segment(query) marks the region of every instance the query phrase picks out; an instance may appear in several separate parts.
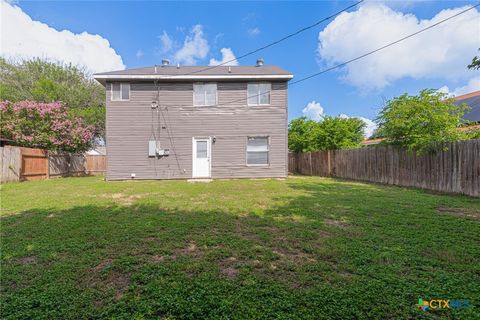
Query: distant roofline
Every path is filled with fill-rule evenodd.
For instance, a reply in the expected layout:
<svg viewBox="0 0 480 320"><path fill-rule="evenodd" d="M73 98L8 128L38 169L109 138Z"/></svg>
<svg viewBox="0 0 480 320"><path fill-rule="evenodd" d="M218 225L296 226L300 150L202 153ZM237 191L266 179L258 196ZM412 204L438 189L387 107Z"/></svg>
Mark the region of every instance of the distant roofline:
<svg viewBox="0 0 480 320"><path fill-rule="evenodd" d="M477 96L480 96L480 90L476 91L474 91L466 94L454 97L455 100L462 100Z"/></svg>

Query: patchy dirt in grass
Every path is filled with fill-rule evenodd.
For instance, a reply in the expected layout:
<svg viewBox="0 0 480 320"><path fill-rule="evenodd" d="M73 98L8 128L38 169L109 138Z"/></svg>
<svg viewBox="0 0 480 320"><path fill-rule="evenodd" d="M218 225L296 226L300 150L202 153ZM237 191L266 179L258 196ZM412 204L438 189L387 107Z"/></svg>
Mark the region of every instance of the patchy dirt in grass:
<svg viewBox="0 0 480 320"><path fill-rule="evenodd" d="M147 193L145 194L141 194L129 195L122 193L112 193L110 194L102 194L98 196L102 198L114 200L117 204L118 203L125 205L131 205L137 200L145 197L151 194Z"/></svg>
<svg viewBox="0 0 480 320"><path fill-rule="evenodd" d="M280 261L285 261L293 263L312 263L317 261L314 256L305 252L301 251L301 249L288 249L280 247L276 247L276 249L272 251L275 254L280 258Z"/></svg>
<svg viewBox="0 0 480 320"><path fill-rule="evenodd" d="M157 263L163 262L165 260L165 256L153 255L151 258L152 262Z"/></svg>
<svg viewBox="0 0 480 320"><path fill-rule="evenodd" d="M232 279L236 278L238 276L239 272L239 270L234 268L235 267L226 267L228 268L221 269L220 274L221 272L221 275L227 278Z"/></svg>
<svg viewBox="0 0 480 320"><path fill-rule="evenodd" d="M219 263L220 275L223 277L230 279L234 279L239 275L239 271L238 268L239 262L237 258L232 256L224 260Z"/></svg>
<svg viewBox="0 0 480 320"><path fill-rule="evenodd" d="M194 258L200 258L203 256L203 252L198 247L195 241L190 241L186 246L186 247L178 249L174 252L174 255L171 255L170 258L175 259L177 255L178 256L188 256Z"/></svg>
<svg viewBox="0 0 480 320"><path fill-rule="evenodd" d="M125 273L117 271L110 271L106 277L100 272L112 264L113 259L106 259L101 261L98 265L91 269L93 272L90 273L87 280L88 286L96 288L101 291L113 289L114 293L114 299L117 301L121 299L131 282L131 272ZM100 300L94 302L97 307L101 306L104 302Z"/></svg>
<svg viewBox="0 0 480 320"><path fill-rule="evenodd" d="M16 262L22 265L25 265L36 264L38 259L37 258L36 256L25 256L16 259Z"/></svg>
<svg viewBox="0 0 480 320"><path fill-rule="evenodd" d="M479 220L480 222L480 211L474 210L475 209L463 208L456 208L440 207L436 209L439 214L451 215L454 216L468 218L468 219Z"/></svg>
<svg viewBox="0 0 480 320"><path fill-rule="evenodd" d="M328 219L324 219L324 221L327 225L337 227L342 229L346 229L346 228L350 227L350 224L345 221L334 219L326 218Z"/></svg>
<svg viewBox="0 0 480 320"><path fill-rule="evenodd" d="M127 289L130 284L131 280L131 274L129 273L125 274L123 273L122 273L117 272L113 273L107 278L106 282L107 286L112 286L115 290L115 300L119 300L123 297L124 293Z"/></svg>
<svg viewBox="0 0 480 320"><path fill-rule="evenodd" d="M112 263L112 259L106 259L102 261L99 264L93 268L92 267L92 271L96 272L100 272Z"/></svg>

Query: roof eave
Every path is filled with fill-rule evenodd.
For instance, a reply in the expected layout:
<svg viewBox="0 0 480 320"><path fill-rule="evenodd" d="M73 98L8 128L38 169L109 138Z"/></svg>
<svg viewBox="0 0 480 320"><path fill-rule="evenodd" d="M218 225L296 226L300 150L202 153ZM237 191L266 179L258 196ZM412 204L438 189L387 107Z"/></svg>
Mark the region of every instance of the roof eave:
<svg viewBox="0 0 480 320"><path fill-rule="evenodd" d="M94 74L94 78L98 81L103 84L108 80L285 80L287 81L293 78L293 75L289 74L279 75L114 75L98 74Z"/></svg>

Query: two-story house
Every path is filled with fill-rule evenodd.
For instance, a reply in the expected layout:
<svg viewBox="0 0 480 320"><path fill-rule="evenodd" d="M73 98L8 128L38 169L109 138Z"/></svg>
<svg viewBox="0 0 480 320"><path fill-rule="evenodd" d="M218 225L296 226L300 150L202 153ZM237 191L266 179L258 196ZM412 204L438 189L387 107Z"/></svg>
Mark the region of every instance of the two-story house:
<svg viewBox="0 0 480 320"><path fill-rule="evenodd" d="M287 83L294 75L276 66L264 65L260 59L255 66L218 66L214 68L202 66L170 66L167 61L162 61L162 65L150 67L95 74L94 78L106 87L106 116L107 180L134 179L240 178L287 177L288 150L287 145Z"/></svg>

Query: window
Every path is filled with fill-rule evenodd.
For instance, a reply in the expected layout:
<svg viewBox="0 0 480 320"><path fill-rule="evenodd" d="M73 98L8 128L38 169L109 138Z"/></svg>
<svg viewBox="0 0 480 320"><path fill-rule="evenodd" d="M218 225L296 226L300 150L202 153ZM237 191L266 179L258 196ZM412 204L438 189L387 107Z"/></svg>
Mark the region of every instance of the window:
<svg viewBox="0 0 480 320"><path fill-rule="evenodd" d="M111 99L112 101L116 101L129 100L130 90L130 84L128 83L112 83L111 88Z"/></svg>
<svg viewBox="0 0 480 320"><path fill-rule="evenodd" d="M249 83L247 87L248 103L248 105L268 105L270 104L270 100L271 84L269 83Z"/></svg>
<svg viewBox="0 0 480 320"><path fill-rule="evenodd" d="M212 106L217 104L217 83L194 83L194 106Z"/></svg>
<svg viewBox="0 0 480 320"><path fill-rule="evenodd" d="M197 141L197 158L208 158L207 141Z"/></svg>
<svg viewBox="0 0 480 320"><path fill-rule="evenodd" d="M269 165L269 137L247 137L247 165Z"/></svg>

